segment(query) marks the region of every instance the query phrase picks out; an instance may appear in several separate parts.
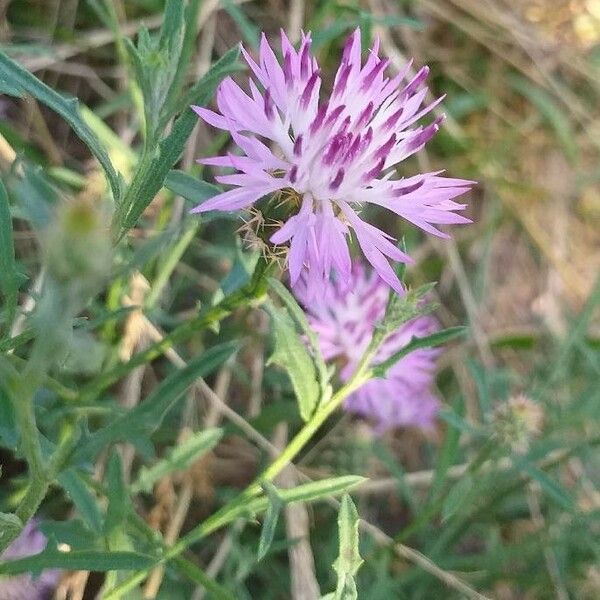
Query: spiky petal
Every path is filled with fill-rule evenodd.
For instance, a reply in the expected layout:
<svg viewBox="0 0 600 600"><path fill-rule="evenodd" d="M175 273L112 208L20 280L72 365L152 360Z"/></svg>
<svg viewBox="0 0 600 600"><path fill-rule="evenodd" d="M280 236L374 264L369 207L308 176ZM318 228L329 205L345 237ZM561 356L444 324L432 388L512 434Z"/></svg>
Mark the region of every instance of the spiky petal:
<svg viewBox="0 0 600 600"><path fill-rule="evenodd" d="M340 373L341 381L347 381L353 373L372 338L375 327L384 315L390 288L375 272L368 273L358 264L353 265L349 282L345 284L338 280L329 280L321 292L319 300L308 298L303 278L294 292L305 306L310 324L317 334L324 360L339 362L342 366ZM349 396L345 403L345 409L374 421L377 431L381 432L397 426L412 426L427 430L432 428L440 405L432 389L436 358L440 351L435 349L420 349L409 354L390 369L386 377L371 380ZM380 363L405 346L414 337L424 337L439 329L436 320L430 316L421 316L403 325L388 338L373 360L373 364Z"/></svg>
<svg viewBox="0 0 600 600"><path fill-rule="evenodd" d="M396 248L395 240L359 217L360 209L367 203L380 205L433 235L447 236L435 226L471 222L457 212L466 207L452 200L467 191L474 182L441 177L439 173L426 173L406 179L395 179L391 168L422 148L441 126L441 116L428 125L417 125L442 99L426 104L427 87L423 87L429 70L425 67L409 78L410 62L402 72L391 78L384 75L390 61L378 57L379 44L377 40L362 64L360 33L358 29L348 38L329 100L320 101L321 76L317 63L310 53L311 36L303 34L299 50L295 49L282 31L280 62L263 34L257 63L243 48L243 54L256 80L249 79L249 96L230 78L224 79L217 92L218 113L202 107L193 107L199 116L210 125L229 131L243 155L204 159L205 164L235 168L239 173L219 178L222 183L237 186L212 198L195 208L193 212L242 210L277 190L291 188L302 200L300 209L270 239L275 244L290 243L289 263L292 286L298 282L301 274L306 273L312 295L318 295L333 269L340 281L348 282L351 278L348 239L353 229L363 254L386 282L401 294L402 289L389 261L409 262L410 258Z"/></svg>

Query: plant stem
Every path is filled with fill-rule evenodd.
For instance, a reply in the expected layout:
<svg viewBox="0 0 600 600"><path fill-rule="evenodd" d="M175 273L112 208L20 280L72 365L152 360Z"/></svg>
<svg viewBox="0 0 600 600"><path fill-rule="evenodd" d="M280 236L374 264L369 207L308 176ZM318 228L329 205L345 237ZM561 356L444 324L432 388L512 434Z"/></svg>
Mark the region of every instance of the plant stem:
<svg viewBox="0 0 600 600"><path fill-rule="evenodd" d="M12 396L14 411L21 438L21 447L30 471L30 482L26 493L15 514L24 524L34 515L47 492L50 481L43 458L33 405L33 391L20 384L19 389L22 393L16 394Z"/></svg>
<svg viewBox="0 0 600 600"><path fill-rule="evenodd" d="M246 513L248 501L262 493L261 482L266 481L272 481L302 449L328 418L342 403L349 395L370 379L372 373L368 366L376 348L369 348L351 379L345 384L333 395L330 400L321 406L271 465L252 483L248 486L244 492L223 507L187 534L176 544L165 551L161 562L177 559L190 546ZM104 596L104 600L117 600L132 589L146 577L146 570L133 575Z"/></svg>

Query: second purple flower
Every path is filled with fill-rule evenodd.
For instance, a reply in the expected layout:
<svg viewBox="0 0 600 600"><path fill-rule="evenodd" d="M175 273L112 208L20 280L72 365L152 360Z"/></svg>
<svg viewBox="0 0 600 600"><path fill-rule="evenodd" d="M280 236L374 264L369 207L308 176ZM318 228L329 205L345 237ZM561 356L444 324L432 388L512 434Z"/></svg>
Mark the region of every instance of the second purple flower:
<svg viewBox="0 0 600 600"><path fill-rule="evenodd" d="M202 107L193 107L197 114L209 124L228 131L243 154L213 157L200 161L208 165L233 168L238 172L217 177L218 182L235 187L212 198L195 208L193 212L216 210L231 211L246 208L266 196L285 189L300 207L269 239L274 244L289 244L288 262L292 286L304 274L310 295L315 295L328 282L332 269L341 283L350 283L351 263L348 240L352 229L364 255L384 281L401 294L402 287L389 261L409 262L410 258L397 247L392 237L360 218L359 214L365 203L379 205L406 219L429 233L447 238L435 225L469 223L469 219L456 213L467 206L452 201L469 189L473 182L443 177L437 171L396 179L394 166L424 147L439 128L441 117L426 125L418 124L442 99L425 105L427 66L409 78L410 63L394 77L384 75L390 61L378 57L379 44L376 40L363 65L360 32L356 30L347 41L329 99L320 102L321 77L316 59L312 56L310 35L304 35L297 51L282 31L281 38L281 64L263 34L258 63L242 48L244 56L257 80L249 79L250 96L230 78L224 79L217 92L218 113Z"/></svg>

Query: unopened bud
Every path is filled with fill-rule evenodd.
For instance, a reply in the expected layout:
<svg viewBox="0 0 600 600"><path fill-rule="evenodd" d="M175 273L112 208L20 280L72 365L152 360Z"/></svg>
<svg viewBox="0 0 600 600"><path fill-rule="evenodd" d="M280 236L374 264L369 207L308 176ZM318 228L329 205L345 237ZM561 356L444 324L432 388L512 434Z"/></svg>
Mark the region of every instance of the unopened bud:
<svg viewBox="0 0 600 600"><path fill-rule="evenodd" d="M110 236L105 211L86 199L77 199L64 203L58 210L54 220L47 229L44 242L45 257L48 274L60 285L67 287L72 291L79 291L83 293L93 293L96 287L102 283L109 274L112 253Z"/></svg>

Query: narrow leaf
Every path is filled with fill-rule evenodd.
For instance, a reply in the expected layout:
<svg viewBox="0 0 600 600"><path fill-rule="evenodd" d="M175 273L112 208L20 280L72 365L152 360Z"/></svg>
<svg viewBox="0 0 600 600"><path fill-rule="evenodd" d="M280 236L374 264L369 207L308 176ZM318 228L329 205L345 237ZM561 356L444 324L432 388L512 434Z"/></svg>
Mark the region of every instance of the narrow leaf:
<svg viewBox="0 0 600 600"><path fill-rule="evenodd" d="M221 193L221 189L212 184L205 182L182 171L178 170L171 170L167 175L164 186L176 194L182 197L196 205L200 204L207 199Z"/></svg>
<svg viewBox="0 0 600 600"><path fill-rule="evenodd" d="M18 296L19 275L16 266L14 245L13 241L12 220L7 193L1 179L0 181L0 290L4 298L5 324L6 335L10 334L10 328L16 312Z"/></svg>
<svg viewBox="0 0 600 600"><path fill-rule="evenodd" d="M441 512L443 521L447 520L455 514L462 506L466 506L471 497L474 490L474 482L472 476L466 472L461 479L453 485L444 501Z"/></svg>
<svg viewBox="0 0 600 600"><path fill-rule="evenodd" d="M281 510L284 506L284 502L277 489L272 483L265 481L262 485L265 492L268 498L269 503L266 512L259 542L257 561L265 557L273 541L277 524Z"/></svg>
<svg viewBox="0 0 600 600"><path fill-rule="evenodd" d="M560 507L567 511L572 511L574 507L574 503L573 499L559 482L553 479L545 472L525 459L515 460L516 466L529 475L532 479L536 481L547 495L551 499Z"/></svg>
<svg viewBox="0 0 600 600"><path fill-rule="evenodd" d="M23 524L19 518L16 515L7 513L0 513L0 554L9 546L12 541L18 537L23 528Z"/></svg>
<svg viewBox="0 0 600 600"><path fill-rule="evenodd" d="M108 500L108 504L104 528L105 535L111 533L123 523L127 515L129 507L129 494L123 478L122 466L119 453L114 450L109 461L106 476L106 483Z"/></svg>
<svg viewBox="0 0 600 600"><path fill-rule="evenodd" d="M49 87L29 72L7 56L4 52L0 51L0 92L19 97L29 94L61 116L72 128L75 133L86 145L102 166L106 174L116 203L121 199L121 179L112 164L105 150L96 136L81 117L76 99L67 99Z"/></svg>
<svg viewBox="0 0 600 600"><path fill-rule="evenodd" d="M291 381L299 407L299 411L304 421L308 421L312 415L319 401L320 392L315 365L287 313L267 303L267 309L271 317L274 335L274 351L269 362L280 365L287 373Z"/></svg>
<svg viewBox="0 0 600 600"><path fill-rule="evenodd" d="M102 515L96 499L76 470L72 468L61 473L58 477L58 481L71 499L84 521L90 529L98 534L102 531Z"/></svg>
<svg viewBox="0 0 600 600"><path fill-rule="evenodd" d="M457 337L464 335L466 331L465 327L460 326L446 329L421 338L413 337L410 342L399 351L394 354L389 358L373 368L373 373L375 377L384 377L389 369L405 356L418 349L434 347L440 346Z"/></svg>
<svg viewBox="0 0 600 600"><path fill-rule="evenodd" d="M16 560L0 562L0 575L14 575L26 572L38 573L47 569L87 570L101 572L116 570L137 570L150 568L156 561L153 557L135 552L121 552L83 551L61 552L54 550L46 550L41 553Z"/></svg>
<svg viewBox="0 0 600 600"><path fill-rule="evenodd" d="M134 493L140 491L150 492L157 481L170 474L177 471L181 471L186 469L204 454L214 448L223 436L223 430L218 428L213 428L197 432L182 443L172 448L168 453L166 457L158 462L150 468L142 467L137 481L133 486Z"/></svg>
<svg viewBox="0 0 600 600"><path fill-rule="evenodd" d="M129 188L122 204L122 209L115 214L116 223L123 233L133 226L163 185L167 175L181 156L185 144L198 120L194 112L189 108L189 104L204 104L209 100L218 84L227 73L231 72L236 62L239 52L239 48L234 48L225 54L192 89L185 101L188 105L184 107L182 113L173 125L171 132L159 145L154 155L138 169Z"/></svg>
<svg viewBox="0 0 600 600"><path fill-rule="evenodd" d="M334 568L338 576L338 580L334 600L355 600L358 596L354 578L363 561L359 553L359 517L356 509L349 495L345 495L342 499L338 517L339 539L339 556L334 564Z"/></svg>
<svg viewBox="0 0 600 600"><path fill-rule="evenodd" d="M173 405L198 378L205 377L229 358L239 347L238 342L229 342L214 347L193 360L185 367L172 374L161 382L153 391L146 400L124 415L105 427L93 433L77 452L74 460L83 460L95 455L102 448L115 441L131 439L135 434L150 434L159 427L166 413Z"/></svg>
<svg viewBox="0 0 600 600"><path fill-rule="evenodd" d="M296 502L310 502L337 495L344 493L365 481L364 477L352 475L346 475L308 483L291 488L286 489L282 488L278 488L278 495L285 504L290 504ZM260 498L250 501L246 506L246 511L252 513L259 512L267 508L268 500L265 498Z"/></svg>
<svg viewBox="0 0 600 600"><path fill-rule="evenodd" d="M274 278L269 278L269 285L276 293L285 305L291 316L305 335L310 345L310 349L319 375L319 381L321 385L322 395L326 391L329 379L329 376L325 362L322 355L318 338L308 321L304 312L288 289L278 280Z"/></svg>

